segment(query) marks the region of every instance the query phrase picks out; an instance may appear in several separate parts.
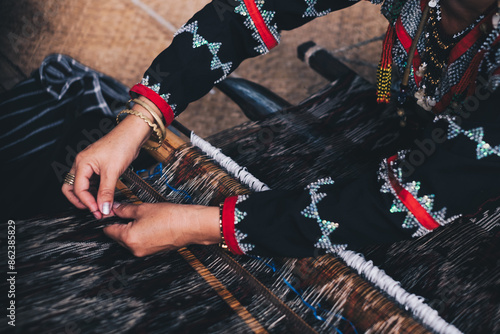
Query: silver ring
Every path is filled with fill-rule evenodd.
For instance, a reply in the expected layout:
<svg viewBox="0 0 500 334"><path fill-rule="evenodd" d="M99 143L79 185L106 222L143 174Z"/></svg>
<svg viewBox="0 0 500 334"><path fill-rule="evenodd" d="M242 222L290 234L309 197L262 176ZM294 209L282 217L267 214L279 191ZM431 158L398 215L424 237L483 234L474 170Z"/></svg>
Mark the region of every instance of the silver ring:
<svg viewBox="0 0 500 334"><path fill-rule="evenodd" d="M68 172L65 177L64 182L66 184L70 185L74 185L75 177L75 175L71 173Z"/></svg>

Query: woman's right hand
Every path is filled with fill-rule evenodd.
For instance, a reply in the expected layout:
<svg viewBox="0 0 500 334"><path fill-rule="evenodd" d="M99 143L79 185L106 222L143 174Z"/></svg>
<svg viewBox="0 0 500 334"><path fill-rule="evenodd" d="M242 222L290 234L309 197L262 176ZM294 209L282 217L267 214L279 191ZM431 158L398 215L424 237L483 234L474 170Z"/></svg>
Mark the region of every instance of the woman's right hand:
<svg viewBox="0 0 500 334"><path fill-rule="evenodd" d="M119 177L137 156L141 147L151 135L151 129L145 121L134 115L128 115L124 120L105 136L78 154L70 171L76 177L73 185L63 183L62 192L72 204L81 209L88 208L94 215L98 219L110 214L113 203L115 186ZM90 181L94 174L101 176L96 199L90 191ZM149 113L139 105L134 105L133 109L140 111L144 115L154 121Z"/></svg>
<svg viewBox="0 0 500 334"><path fill-rule="evenodd" d="M113 211L116 216L130 220L128 224L113 224L104 228L104 233L132 252L136 256L141 257L163 251L175 250L190 244L198 244L207 245L221 242L221 235L219 221L219 208L194 205L184 205L168 203L158 203L152 204L146 203L138 205L132 204L123 204L115 203Z"/></svg>

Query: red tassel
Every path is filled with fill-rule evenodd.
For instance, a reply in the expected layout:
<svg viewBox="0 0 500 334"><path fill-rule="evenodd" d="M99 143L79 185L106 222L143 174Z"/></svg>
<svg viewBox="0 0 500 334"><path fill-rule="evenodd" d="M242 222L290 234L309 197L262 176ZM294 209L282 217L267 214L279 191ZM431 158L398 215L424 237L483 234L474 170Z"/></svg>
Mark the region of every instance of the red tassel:
<svg viewBox="0 0 500 334"><path fill-rule="evenodd" d="M394 26L390 24L387 30L383 45L382 55L377 72L377 103L389 103L391 95L392 75L392 51L395 40L396 35L396 31Z"/></svg>

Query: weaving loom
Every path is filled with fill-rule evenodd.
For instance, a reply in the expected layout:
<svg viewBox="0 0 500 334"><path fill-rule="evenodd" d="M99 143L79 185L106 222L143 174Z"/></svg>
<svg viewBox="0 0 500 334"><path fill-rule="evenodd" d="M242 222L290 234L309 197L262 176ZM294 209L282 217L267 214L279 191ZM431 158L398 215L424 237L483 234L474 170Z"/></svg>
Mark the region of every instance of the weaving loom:
<svg viewBox="0 0 500 334"><path fill-rule="evenodd" d="M18 331L25 333L79 333L96 332L119 333L183 333L188 332L237 333L312 333L316 332L359 333L365 332L384 333L458 333L492 333L500 331L498 288L500 273L498 268L500 205L498 201L481 208L474 217L466 217L421 239L363 249L366 260L354 252L345 251L337 258L331 255L308 259L266 259L232 256L215 247L190 246L179 251L136 259L127 251L104 236L100 227L118 220L114 218L96 222L91 214L72 211L57 217L41 218L17 223L18 315ZM299 105L260 121L250 122L211 137L209 141L271 188L293 189L330 175L338 179L354 178L376 164L381 156L398 148L395 139L400 137L393 111L376 107L373 87L357 75L349 73ZM265 187L254 180L247 186L228 174L198 147L214 155L221 154L192 134L193 147L170 134L156 157L162 164L153 173L139 174L127 170L119 184L117 197L131 201L217 204L229 195L248 193ZM242 181L251 178L238 172Z"/></svg>

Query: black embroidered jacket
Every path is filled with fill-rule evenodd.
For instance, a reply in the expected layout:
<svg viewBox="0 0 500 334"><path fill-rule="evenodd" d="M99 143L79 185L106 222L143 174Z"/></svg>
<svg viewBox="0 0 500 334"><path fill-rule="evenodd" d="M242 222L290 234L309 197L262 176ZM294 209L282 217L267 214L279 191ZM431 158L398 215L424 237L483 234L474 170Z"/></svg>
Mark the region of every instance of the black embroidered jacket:
<svg viewBox="0 0 500 334"><path fill-rule="evenodd" d="M414 146L380 162L379 168L353 181L336 183L334 178L325 178L306 186L302 191L290 192L275 190L227 199L224 206L223 221L225 239L234 253L301 257L374 243L391 242L405 238L421 236L453 220L460 215L473 213L486 201L500 195L500 92L497 88L500 82L498 35L489 36L478 32L480 24L485 23L491 32L491 14L487 13L466 31L454 50L435 97L441 107L450 105L455 87L460 84L475 56L483 51L479 79L470 90L461 107L443 112L425 126L422 136L414 141ZM281 31L293 29L315 18L352 5L356 1L338 0L215 0L193 16L177 33L171 45L156 58L145 74L142 82L131 89L131 94L142 94L158 105L168 124L193 101L203 96L216 84L228 76L244 59L264 54L279 44ZM402 73L409 47L408 43L415 34L426 1L414 0L387 0L382 8L396 34L391 56L396 74ZM414 94L419 88L420 80L417 74L425 44L425 39L418 46L409 85L410 93ZM400 12L394 13L395 2L401 3Z"/></svg>

